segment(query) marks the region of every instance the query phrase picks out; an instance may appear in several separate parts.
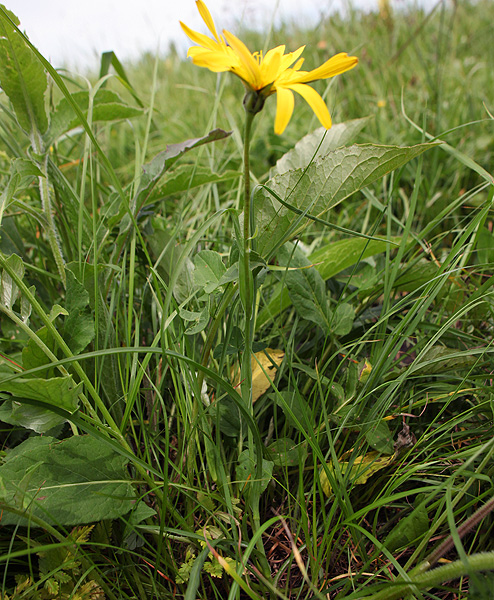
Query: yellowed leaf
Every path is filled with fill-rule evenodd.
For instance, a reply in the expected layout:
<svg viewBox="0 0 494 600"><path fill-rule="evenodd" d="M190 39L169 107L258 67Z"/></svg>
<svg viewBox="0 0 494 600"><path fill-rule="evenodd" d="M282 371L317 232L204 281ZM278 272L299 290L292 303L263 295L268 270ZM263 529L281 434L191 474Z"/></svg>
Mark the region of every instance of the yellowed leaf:
<svg viewBox="0 0 494 600"><path fill-rule="evenodd" d="M252 400L254 402L265 392L271 387L271 383L275 378L277 369L283 360L285 352L277 349L266 348L265 350L253 354L251 361L252 369ZM240 386L240 367L237 363L232 370L232 378L235 387Z"/></svg>
<svg viewBox="0 0 494 600"><path fill-rule="evenodd" d="M365 484L369 478L377 472L393 463L396 459L396 455L383 455L376 451L372 451L364 455L358 456L351 465L349 475L353 485L358 485ZM321 469L319 476L322 490L329 498L332 494L332 489L325 470ZM342 474L345 474L349 466L350 462L340 462L339 466ZM328 467L331 473L336 472L332 463L328 463Z"/></svg>

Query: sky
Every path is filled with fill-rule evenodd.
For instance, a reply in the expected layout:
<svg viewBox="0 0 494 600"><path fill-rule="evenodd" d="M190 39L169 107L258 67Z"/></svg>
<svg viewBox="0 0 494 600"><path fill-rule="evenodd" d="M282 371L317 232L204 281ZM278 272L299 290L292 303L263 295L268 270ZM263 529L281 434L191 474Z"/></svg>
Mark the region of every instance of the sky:
<svg viewBox="0 0 494 600"><path fill-rule="evenodd" d="M121 61L135 57L144 51L165 52L171 41L184 50L189 44L179 25L179 19L194 29L206 32L193 0L74 0L4 0L5 5L17 15L21 22L21 29L27 33L31 41L46 58L56 67L65 65L74 68L97 67L102 52L113 50ZM277 23L283 20L309 26L336 10L343 10L349 0L205 0L218 27L234 31L238 23L267 30L272 19ZM360 7L369 10L377 9L377 0L355 0ZM392 0L402 3L406 0Z"/></svg>

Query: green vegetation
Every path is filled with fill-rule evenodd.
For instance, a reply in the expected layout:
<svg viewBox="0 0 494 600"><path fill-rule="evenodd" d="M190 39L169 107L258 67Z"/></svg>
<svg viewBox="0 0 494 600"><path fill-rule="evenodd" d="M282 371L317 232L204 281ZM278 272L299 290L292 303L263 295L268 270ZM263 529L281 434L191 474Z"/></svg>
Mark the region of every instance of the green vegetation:
<svg viewBox="0 0 494 600"><path fill-rule="evenodd" d="M22 37L14 14L0 7L0 170L0 599L7 600L67 599L84 600L266 598L359 600L492 598L494 579L493 295L494 97L493 2L438 4L433 10L336 17L307 32L285 24L282 30L241 35L251 49L285 44L290 51L306 43L304 68L312 69L340 50L360 57L358 67L340 77L314 84L330 108L335 126L326 133L300 98L283 137L272 133L276 102L271 98L253 122L250 162L253 194L253 251L250 261L253 319L252 360L243 362L246 332L241 233L243 89L237 78L199 69L172 50L161 60L148 56L123 67L111 53L102 57L100 76L87 78L55 69ZM245 373L252 378L252 402L246 402Z"/></svg>

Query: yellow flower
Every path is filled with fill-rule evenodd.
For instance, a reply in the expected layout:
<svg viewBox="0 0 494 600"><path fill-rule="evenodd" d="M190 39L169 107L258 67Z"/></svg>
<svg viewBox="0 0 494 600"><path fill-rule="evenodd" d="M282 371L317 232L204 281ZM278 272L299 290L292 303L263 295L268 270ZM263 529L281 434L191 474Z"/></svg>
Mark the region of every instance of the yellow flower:
<svg viewBox="0 0 494 600"><path fill-rule="evenodd" d="M301 95L310 106L323 126L329 130L332 123L328 108L319 94L308 84L321 79L326 79L349 70L357 64L358 59L345 53L339 53L312 71L301 71L304 59L300 58L305 46L286 54L284 44L272 49L264 55L260 52L251 53L244 43L230 32L223 30L223 35L218 35L211 14L202 0L195 0L201 16L213 37L194 31L180 21L182 28L188 37L197 45L189 48L188 55L196 65L207 68L215 72L229 71L241 78L247 89L255 94L258 101L254 103L257 113L261 108L267 96L277 93L277 109L274 129L277 134L283 133L291 118L294 107L294 91Z"/></svg>

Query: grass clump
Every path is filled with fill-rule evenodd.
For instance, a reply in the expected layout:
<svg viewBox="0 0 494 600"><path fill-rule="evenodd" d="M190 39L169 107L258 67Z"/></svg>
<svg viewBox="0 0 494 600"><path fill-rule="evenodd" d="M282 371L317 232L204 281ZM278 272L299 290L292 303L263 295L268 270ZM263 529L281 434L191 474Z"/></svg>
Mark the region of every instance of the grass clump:
<svg viewBox="0 0 494 600"><path fill-rule="evenodd" d="M480 33L494 17L491 2L459 2L450 8L441 2L430 12L415 9L387 17L357 13L324 21L308 32L288 25L265 34L245 33L249 48L307 45L306 62L312 69L343 48L360 57L359 67L343 77L314 85L330 107L335 125L324 136L309 110L298 106L283 137L273 134L275 104L271 99L253 123L250 160L252 188L252 314L247 313L242 288L242 110L240 82L196 68L172 51L162 60L148 56L123 67L113 55L103 58L101 77L88 80L53 69L20 34L14 14L1 9L2 107L0 280L1 302L0 418L1 598L268 598L488 598L492 587L493 428L492 397L492 266L494 262L492 151L492 47ZM246 403L245 374L252 378Z"/></svg>

